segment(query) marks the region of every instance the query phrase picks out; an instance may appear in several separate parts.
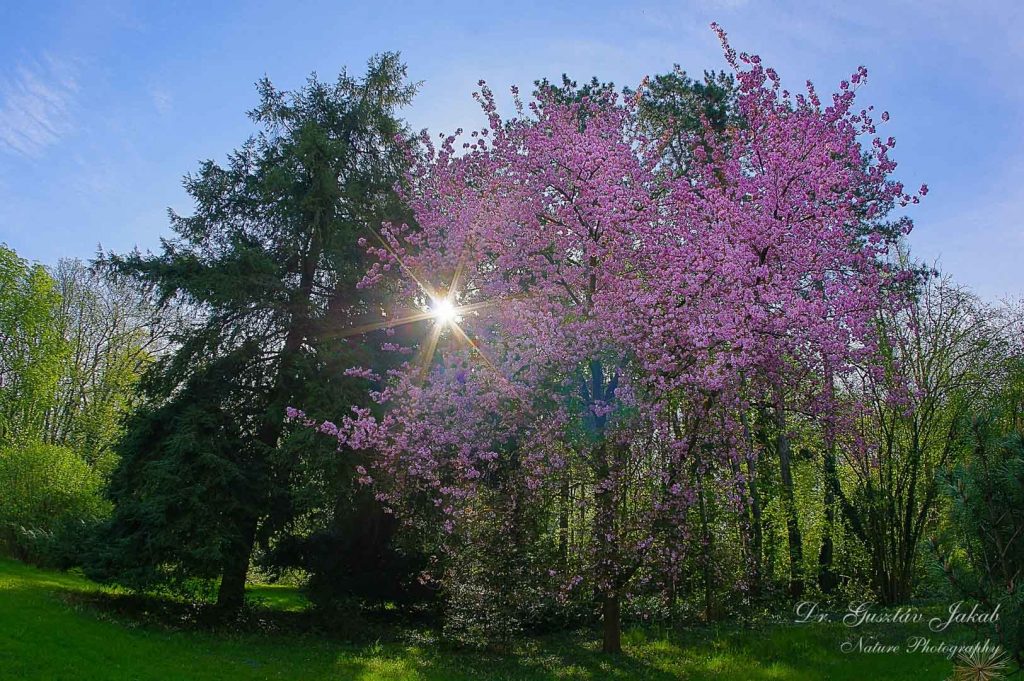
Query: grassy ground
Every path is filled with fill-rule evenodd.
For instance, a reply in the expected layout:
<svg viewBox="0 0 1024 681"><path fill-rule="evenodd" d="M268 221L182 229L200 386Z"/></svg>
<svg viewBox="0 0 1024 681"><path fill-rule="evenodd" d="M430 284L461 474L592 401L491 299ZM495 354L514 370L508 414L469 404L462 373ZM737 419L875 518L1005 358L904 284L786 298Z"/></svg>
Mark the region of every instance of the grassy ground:
<svg viewBox="0 0 1024 681"><path fill-rule="evenodd" d="M586 632L545 638L527 643L514 655L500 656L452 650L438 644L405 642L350 644L312 636L261 633L233 634L169 629L137 624L90 605L100 588L81 577L36 569L0 559L0 679L52 680L299 679L457 681L467 679L718 679L743 681L774 680L865 680L947 679L953 666L939 655L904 653L877 654L840 652L840 645L851 633L840 625L778 625L756 630L700 629L666 636L634 629L625 636L625 654L612 658L600 654ZM304 607L300 596L284 587L256 587L253 593L265 607L292 610ZM889 629L857 632L900 643L911 631L895 624Z"/></svg>

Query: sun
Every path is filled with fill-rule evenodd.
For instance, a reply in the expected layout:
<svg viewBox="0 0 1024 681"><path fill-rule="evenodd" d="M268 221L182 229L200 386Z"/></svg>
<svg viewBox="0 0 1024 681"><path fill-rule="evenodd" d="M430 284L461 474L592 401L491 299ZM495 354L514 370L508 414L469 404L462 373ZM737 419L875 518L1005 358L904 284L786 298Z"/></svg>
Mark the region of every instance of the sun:
<svg viewBox="0 0 1024 681"><path fill-rule="evenodd" d="M416 274L392 248L391 243L371 228L374 236L398 263L399 267L418 287L423 297L417 296L413 309L399 310L393 316L382 309L379 318L368 323L352 326L341 331L336 335L344 337L366 334L381 329L388 329L433 318L434 323L419 348L415 361L422 369L422 378L427 376L441 338L446 336L461 347L467 347L491 369L497 371L476 339L471 339L461 324L470 316L474 317L494 304L490 300L456 304L457 297L467 297L458 293L465 267L464 256L460 257L449 285L445 288L438 289Z"/></svg>
<svg viewBox="0 0 1024 681"><path fill-rule="evenodd" d="M431 309L431 314L435 319L439 325L443 326L451 324L456 321L457 313L456 309L448 298L434 299Z"/></svg>

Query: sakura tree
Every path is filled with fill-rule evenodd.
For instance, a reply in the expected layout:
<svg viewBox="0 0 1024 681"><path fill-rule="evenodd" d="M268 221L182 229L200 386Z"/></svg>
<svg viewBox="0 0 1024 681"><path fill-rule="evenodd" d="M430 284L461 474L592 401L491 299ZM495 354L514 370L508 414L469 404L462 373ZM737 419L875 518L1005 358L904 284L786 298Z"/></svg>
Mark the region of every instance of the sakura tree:
<svg viewBox="0 0 1024 681"><path fill-rule="evenodd" d="M830 389L831 378L872 357L872 323L878 309L908 273L888 263L892 246L913 225L905 218L888 221L893 208L919 201L890 177L896 163L888 156L896 140L871 138L877 131L871 107L855 109L855 90L866 81L863 66L824 104L809 81L805 94L793 95L782 88L779 76L756 56L735 53L729 46L723 32L715 26L738 82L738 114L744 123L717 134L710 128L693 143L692 159L686 173L672 182L674 222L680 229L670 236L684 242L667 244L661 257L655 258L648 318L635 328L655 330L655 335L643 334L646 365L666 389L675 381L731 395L741 413L751 406L751 393L759 410L774 422L791 558L791 594L797 598L802 590L802 543L794 509L786 405L816 413ZM714 360L685 371L696 348L716 349ZM691 316L684 325L677 319L684 300ZM793 394L797 385L805 395ZM871 139L867 149L859 142Z"/></svg>
<svg viewBox="0 0 1024 681"><path fill-rule="evenodd" d="M706 456L735 464L750 453L742 416L750 408L751 390L768 390L778 417L784 414L788 387L811 376L844 371L870 344L870 319L899 273L885 263L893 238L911 225L883 221L894 204L915 201L892 179L891 140L860 144L876 130L868 109L854 110L854 91L867 73L861 68L825 105L809 83L806 94L792 96L756 56L737 55L718 31L738 81L741 125L689 136L693 156L682 175L666 172L661 140L638 133L636 99L621 101L611 91L592 91L570 101L543 87L525 107L514 89L516 115L504 120L485 84L477 96L490 123L464 139L459 131L435 148L427 137L407 179L407 195L416 226L392 225L365 242L376 261L362 285L391 287L396 322L425 321L429 334L417 348L389 348L419 354L384 378L373 396L384 416L359 407L339 424L314 422L295 409L289 414L337 437L341 447L375 453L362 475L397 514L464 541L483 495L500 491L510 534L516 531L517 509L547 503L560 548L548 572L569 593L590 588L598 595L604 622L604 651L620 650L620 604L640 566L675 549L678 521L694 498L683 470Z"/></svg>

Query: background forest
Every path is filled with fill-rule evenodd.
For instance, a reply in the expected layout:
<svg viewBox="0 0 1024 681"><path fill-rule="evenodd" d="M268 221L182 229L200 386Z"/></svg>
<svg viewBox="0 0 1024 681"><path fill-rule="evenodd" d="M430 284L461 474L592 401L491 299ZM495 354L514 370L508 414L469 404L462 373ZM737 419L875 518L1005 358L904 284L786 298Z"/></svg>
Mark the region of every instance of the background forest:
<svg viewBox="0 0 1024 681"><path fill-rule="evenodd" d="M910 252L904 237L917 199L893 181L888 142L871 143L877 121L854 105L849 82L827 103L780 93L768 68L726 47L733 69L692 78L677 66L630 91L602 82L538 81L520 112L503 119L486 87L478 94L490 127L456 139L416 135L398 115L417 94L397 53L375 56L364 72L285 91L262 79L249 115L254 133L223 161L206 160L183 180L194 210L169 216L171 232L157 253L100 253L90 262L68 259L49 269L0 247L0 551L20 561L82 573L97 582L199 604L225 622L245 616L247 581L301 586L319 630L335 632L382 611L433 627L448 643L500 651L533 634L595 626L606 652L621 651L622 624L667 627L790 619L798 602L874 602L881 607L969 600L1002 613L996 635L1018 665L1024 663L1024 311L1018 302L987 302ZM687 278L707 263L737 262L742 249L753 275ZM679 243L713 244L679 252L661 242L662 221L687 225ZM778 199L788 173L802 190L799 200ZM808 211L810 224L779 217L788 209ZM642 261L640 243L658 244L657 255Z"/></svg>

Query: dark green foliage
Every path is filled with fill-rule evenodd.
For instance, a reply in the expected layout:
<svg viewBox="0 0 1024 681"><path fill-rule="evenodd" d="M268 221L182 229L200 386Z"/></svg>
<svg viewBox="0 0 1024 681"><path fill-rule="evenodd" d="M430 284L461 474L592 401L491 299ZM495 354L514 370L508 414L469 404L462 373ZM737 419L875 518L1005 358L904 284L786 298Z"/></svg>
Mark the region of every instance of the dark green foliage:
<svg viewBox="0 0 1024 681"><path fill-rule="evenodd" d="M299 568L310 574L305 591L313 605L326 611L336 611L348 607L355 601L363 601L368 605L383 609L388 603L402 607L431 600L435 592L421 584L416 578L427 566L426 557L412 545L405 546L399 533L399 524L393 515L387 514L369 494L364 492L355 499L340 497L335 512L328 525L307 535L291 534L282 538L261 561L272 569Z"/></svg>
<svg viewBox="0 0 1024 681"><path fill-rule="evenodd" d="M639 119L644 132L653 139L662 139L665 159L678 173L686 168L693 146L709 128L713 133L722 133L730 126L742 125L742 120L737 109L735 82L732 75L724 72L705 72L702 81L692 79L676 64L671 72L657 75L638 93ZM627 87L626 96L637 95Z"/></svg>
<svg viewBox="0 0 1024 681"><path fill-rule="evenodd" d="M729 126L741 125L742 121L737 109L735 82L733 76L724 72L705 72L702 82L692 79L676 64L671 72L657 75L637 91L627 87L622 90L623 98L635 99L638 107L638 121L643 132L650 137L663 140L666 159L678 171L684 168L692 148L707 128L716 133L724 133ZM560 83L554 83L545 78L535 81L534 96L548 97L561 104L578 102L585 99L592 102L607 101L615 94L615 84L594 77L581 85L563 73Z"/></svg>
<svg viewBox="0 0 1024 681"><path fill-rule="evenodd" d="M476 511L468 521L472 526L473 540L461 542L446 566L441 585L444 599L443 632L446 638L461 645L477 648L507 648L525 632L537 631L558 622L564 624L571 607L558 599L559 575L548 572L548 566L557 564L556 543L543 533L543 509L523 505L513 483L498 484L481 494Z"/></svg>
<svg viewBox="0 0 1024 681"><path fill-rule="evenodd" d="M945 480L946 494L951 503L947 535L943 540L933 539L933 546L938 553L944 573L958 595L980 603L987 612L999 609L998 631L1001 643L1020 665L1024 665L1024 536L1024 435L1019 431L1006 433L999 428L998 418L988 417L974 420L970 428L971 450L963 464L956 467Z"/></svg>
<svg viewBox="0 0 1024 681"><path fill-rule="evenodd" d="M116 511L93 550L86 571L95 579L115 581L139 590L169 588L194 595L203 581L218 578L235 532L236 519L258 503L262 472L257 467L261 459L252 439L245 436L243 426L217 397L224 384L239 378L231 361L214 362L182 387L173 400L143 407L134 415L117 451L122 456L110 483L109 494L116 504Z"/></svg>
<svg viewBox="0 0 1024 681"><path fill-rule="evenodd" d="M702 81L691 79L677 63L670 72L657 75L647 83L646 91L640 101L642 117L651 124L665 130L695 133L703 133L705 120L713 131L724 131L727 126L740 123L736 107L736 88L733 76L724 72L705 72Z"/></svg>
<svg viewBox="0 0 1024 681"><path fill-rule="evenodd" d="M196 207L190 217L170 213L175 239L165 240L160 255L106 256L104 265L155 290L160 300L194 312L175 336L176 349L153 365L141 385L149 405L134 417L118 452L122 458L110 489L116 512L90 566L93 574L138 587L181 585L190 577L220 580L218 601L228 609L240 606L251 553L258 541L267 547L283 534L310 532L318 522L307 501L333 506L345 489L323 487L311 493L302 486L325 477L306 468L312 457L324 461L331 444L311 441L307 433L293 434L283 421L286 406L339 413L367 390L365 381L344 377L345 367L375 363L366 337L344 337L363 317L379 317L380 304L355 287L366 268L358 238L371 237L382 221L403 218L403 208L394 191L405 164L405 149L395 139L409 136L394 111L410 102L416 87L405 82L405 68L394 53L373 58L363 79L342 73L333 85L312 77L297 92L281 92L265 79L258 84L260 103L249 115L261 131L232 154L224 166L208 160L183 182ZM327 475L335 484L351 485L351 475Z"/></svg>
<svg viewBox="0 0 1024 681"><path fill-rule="evenodd" d="M545 78L534 81L534 95L541 98L546 94L552 96L554 100L560 103L576 102L584 98L594 99L605 96L615 91L615 84L602 82L595 76L581 86L577 81L571 79L567 74L562 74L560 84L556 84Z"/></svg>

